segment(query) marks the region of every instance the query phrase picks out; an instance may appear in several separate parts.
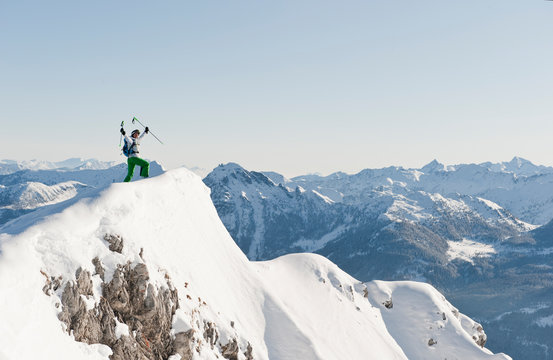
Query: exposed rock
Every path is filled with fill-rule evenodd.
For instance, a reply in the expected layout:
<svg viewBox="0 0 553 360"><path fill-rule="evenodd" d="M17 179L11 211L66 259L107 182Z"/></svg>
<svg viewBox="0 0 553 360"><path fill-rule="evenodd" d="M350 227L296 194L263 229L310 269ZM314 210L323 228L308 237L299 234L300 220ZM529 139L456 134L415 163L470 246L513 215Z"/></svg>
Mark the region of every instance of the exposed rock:
<svg viewBox="0 0 553 360"><path fill-rule="evenodd" d="M100 343L109 346L113 351L112 360L151 360L166 359L175 352L179 353L182 359L190 359L192 352L192 341L193 331L177 334L174 340L171 335L172 318L178 306L178 294L169 281L167 288L157 289L149 282L148 270L145 264L139 264L132 268L130 263L118 267L111 282L103 285L103 293L100 301L90 308L94 301L92 280L89 272L79 269L76 274L76 280L67 284L62 295L62 311L58 317L66 326L68 333L73 334L76 340L90 344ZM116 319L130 328L129 336L116 336ZM97 268L101 268L100 261L95 259L94 263Z"/></svg>
<svg viewBox="0 0 553 360"><path fill-rule="evenodd" d="M136 338L141 347L155 356L151 359L167 358L173 346L170 334L172 323L172 318L178 306L178 293L169 282L167 289L156 289L149 281L149 273L145 264L139 264L132 269L129 263L115 270L112 281L104 287L104 296L112 306L116 315L120 321L128 325L131 331L137 331Z"/></svg>
<svg viewBox="0 0 553 360"><path fill-rule="evenodd" d="M428 342L428 346L432 346L436 344L437 344L437 340L436 342L433 338L430 338Z"/></svg>
<svg viewBox="0 0 553 360"><path fill-rule="evenodd" d="M110 250L115 252L122 253L123 245L123 239L122 237L118 235L107 234L104 236L104 240L108 242L110 244L109 247Z"/></svg>
<svg viewBox="0 0 553 360"><path fill-rule="evenodd" d="M102 336L101 331L100 321L93 312L88 309L85 300L93 297L92 282L89 272L80 268L76 272L76 280L68 283L64 289L62 296L62 312L57 316L66 326L68 333L72 332L76 340L91 343L96 343L100 342Z"/></svg>
<svg viewBox="0 0 553 360"><path fill-rule="evenodd" d="M222 345L221 348L221 352L224 358L231 360L238 360L239 347L236 339L231 339L226 345Z"/></svg>
<svg viewBox="0 0 553 360"><path fill-rule="evenodd" d="M457 309L453 309L452 312L454 316L458 319L460 318L460 314L458 310Z"/></svg>
<svg viewBox="0 0 553 360"><path fill-rule="evenodd" d="M125 279L124 272L121 267L117 267L119 268L114 272L113 277L110 283L104 286L103 291L105 297L106 297L114 311L125 313L128 306L130 300L129 295L127 289L128 285ZM127 271L129 271L130 266L131 265L127 265Z"/></svg>
<svg viewBox="0 0 553 360"><path fill-rule="evenodd" d="M472 337L476 344L483 348L485 345L487 341L487 336L484 331L481 325L479 324L475 324L475 328L474 330L478 333L472 336Z"/></svg>
<svg viewBox="0 0 553 360"><path fill-rule="evenodd" d="M208 322L204 321L204 330L205 328L203 335L204 338L210 345L212 349L216 343L219 337L219 334L217 330L216 325L212 322Z"/></svg>
<svg viewBox="0 0 553 360"><path fill-rule="evenodd" d="M246 357L246 360L253 360L253 349L250 343L248 341L248 344L246 352L244 352L244 356Z"/></svg>
<svg viewBox="0 0 553 360"><path fill-rule="evenodd" d="M393 303L392 298L391 298L387 300L382 303L387 309L392 309L393 307Z"/></svg>
<svg viewBox="0 0 553 360"><path fill-rule="evenodd" d="M238 359L242 351L246 360L253 360L253 350L249 342L246 350L241 349L235 337L225 345L218 343L220 337L216 323L199 319L195 323L198 329L172 334L173 317L179 306L178 292L171 282L169 275L165 274L166 286L156 287L151 283L147 265L140 263L134 266L130 262L118 265L109 283L105 283L105 268L98 257L92 260L96 274L102 279L102 295L93 293L95 289L90 272L81 268L76 271L75 280L66 283L61 296L62 309L58 316L68 334L73 335L76 341L92 344L105 344L113 350L110 360L164 360L177 353L182 360L191 360L197 352L202 351L202 342L195 333L201 334L207 346L231 360ZM49 277L46 273L42 272L46 279L46 284L43 291L48 295L60 287L62 278ZM199 308L208 305L198 297L198 308L193 310L199 315ZM119 236L106 236L106 241L122 240ZM126 325L129 333L115 330ZM230 327L235 325L233 320Z"/></svg>
<svg viewBox="0 0 553 360"><path fill-rule="evenodd" d="M192 359L193 356L194 330L192 329L185 332L181 332L176 334L173 344L174 348L174 353L181 355L181 359Z"/></svg>
<svg viewBox="0 0 553 360"><path fill-rule="evenodd" d="M61 285L61 283L63 279L60 275L59 277L48 276L45 272L41 270L41 274L46 277L46 281L45 285L42 290L46 295L50 296L52 292L57 290Z"/></svg>
<svg viewBox="0 0 553 360"><path fill-rule="evenodd" d="M102 280L103 282L105 279L105 272L101 262L99 258L97 257L95 257L92 261L92 262L95 267L95 274L98 274Z"/></svg>
<svg viewBox="0 0 553 360"><path fill-rule="evenodd" d="M112 346L113 354L110 358L113 360L147 360L152 359L149 355L149 353L139 346L137 346L137 342L132 338L127 336L123 336Z"/></svg>
<svg viewBox="0 0 553 360"><path fill-rule="evenodd" d="M115 315L112 309L106 299L102 297L98 306L98 307L93 310L97 310L96 316L98 317L100 324L100 330L103 336L100 342L109 346L118 343L115 331L116 326Z"/></svg>

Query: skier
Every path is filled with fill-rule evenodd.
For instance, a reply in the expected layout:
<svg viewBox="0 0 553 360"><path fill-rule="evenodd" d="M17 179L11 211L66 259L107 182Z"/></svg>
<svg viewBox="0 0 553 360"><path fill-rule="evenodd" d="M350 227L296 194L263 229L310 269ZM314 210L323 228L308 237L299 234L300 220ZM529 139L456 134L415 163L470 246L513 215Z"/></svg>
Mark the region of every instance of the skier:
<svg viewBox="0 0 553 360"><path fill-rule="evenodd" d="M128 171L127 175L124 180L124 182L129 182L132 178L134 173L134 169L136 165L140 166L140 176L145 178L149 176L149 163L145 160L139 157L138 158L140 142L144 135L149 133L149 128L145 127L144 133L140 136L140 131L137 129L133 130L130 137L127 136L125 131L123 127L119 130L124 137L125 144L123 148L123 152L128 158Z"/></svg>

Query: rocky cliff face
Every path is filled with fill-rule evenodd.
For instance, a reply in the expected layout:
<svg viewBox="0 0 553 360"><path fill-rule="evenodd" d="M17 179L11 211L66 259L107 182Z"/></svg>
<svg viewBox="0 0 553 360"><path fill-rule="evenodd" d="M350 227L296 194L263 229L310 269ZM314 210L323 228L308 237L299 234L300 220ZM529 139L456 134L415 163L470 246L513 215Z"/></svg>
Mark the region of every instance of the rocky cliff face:
<svg viewBox="0 0 553 360"><path fill-rule="evenodd" d="M241 349L235 337L223 344L219 340L218 328L216 323L202 319L201 308L194 313L197 317L193 327L186 331L175 332L172 328L176 311L180 308L178 291L171 282L169 274L164 274L165 282L161 287L150 282L149 270L146 263L130 264L132 263L118 264L110 281L106 281L104 265L97 257L91 260L95 268L94 274L79 267L73 280L68 280L42 273L47 278L43 291L46 295L57 298L55 305L60 310L58 317L68 334L77 341L89 344L106 344L113 352L109 359L116 360L165 360L177 354L183 360L191 360L195 353L199 353L203 342L207 343L214 352L227 359L238 359L238 353L242 352L247 360L252 360L252 348L249 344L245 349ZM105 235L105 239L110 245L110 250L121 253L123 246L123 238L115 235ZM94 287L101 288L101 297L96 302ZM199 307L208 305L198 298Z"/></svg>

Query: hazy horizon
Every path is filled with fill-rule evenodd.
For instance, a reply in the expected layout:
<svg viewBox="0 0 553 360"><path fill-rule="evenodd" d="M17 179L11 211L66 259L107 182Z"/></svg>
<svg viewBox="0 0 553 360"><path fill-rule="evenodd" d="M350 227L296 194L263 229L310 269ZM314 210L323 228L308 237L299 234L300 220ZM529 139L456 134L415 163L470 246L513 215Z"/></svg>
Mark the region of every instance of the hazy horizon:
<svg viewBox="0 0 553 360"><path fill-rule="evenodd" d="M207 168L196 165L183 164L172 167L169 167L161 161L154 159L146 159L150 161L156 161L166 169L164 170L169 170L181 167L185 167L198 173L209 173L216 167L220 165L225 165L231 163L236 163L249 171L266 172L275 172L287 178L292 178L305 175L314 175L327 176L336 173L344 173L352 175L367 169L381 169L391 167L397 167L407 169L420 169L429 164L435 161L447 167L450 166L466 165L471 164L481 164L489 162L495 164L504 163L508 163L518 159L529 161L536 166L546 166L553 167L550 165L539 164L529 159L517 156L515 156L509 160L493 162L495 161L474 162L464 163L445 163L437 159L433 159L424 163L423 165L414 167L405 166L401 164L392 164L380 167L367 167L360 169L357 171L347 171L340 169L333 170L326 173L318 172L306 172L294 174L289 174L272 169L266 168L252 168L235 161L231 161L218 164L210 168ZM105 160L96 158L92 158L72 157L74 158L56 159L25 159L21 160L7 159L0 159L0 163L5 161L24 162L40 162L61 163L70 160L74 160L78 159L83 161L94 160L105 162L125 163L125 159L111 160Z"/></svg>

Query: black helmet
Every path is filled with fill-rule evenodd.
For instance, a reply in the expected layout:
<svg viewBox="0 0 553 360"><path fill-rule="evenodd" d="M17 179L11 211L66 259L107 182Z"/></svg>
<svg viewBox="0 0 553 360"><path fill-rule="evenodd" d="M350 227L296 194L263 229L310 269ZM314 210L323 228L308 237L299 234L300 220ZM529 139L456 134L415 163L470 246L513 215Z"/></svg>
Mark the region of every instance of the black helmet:
<svg viewBox="0 0 553 360"><path fill-rule="evenodd" d="M139 136L140 132L139 129L136 129L132 131L131 136L135 136L133 135L138 134Z"/></svg>

